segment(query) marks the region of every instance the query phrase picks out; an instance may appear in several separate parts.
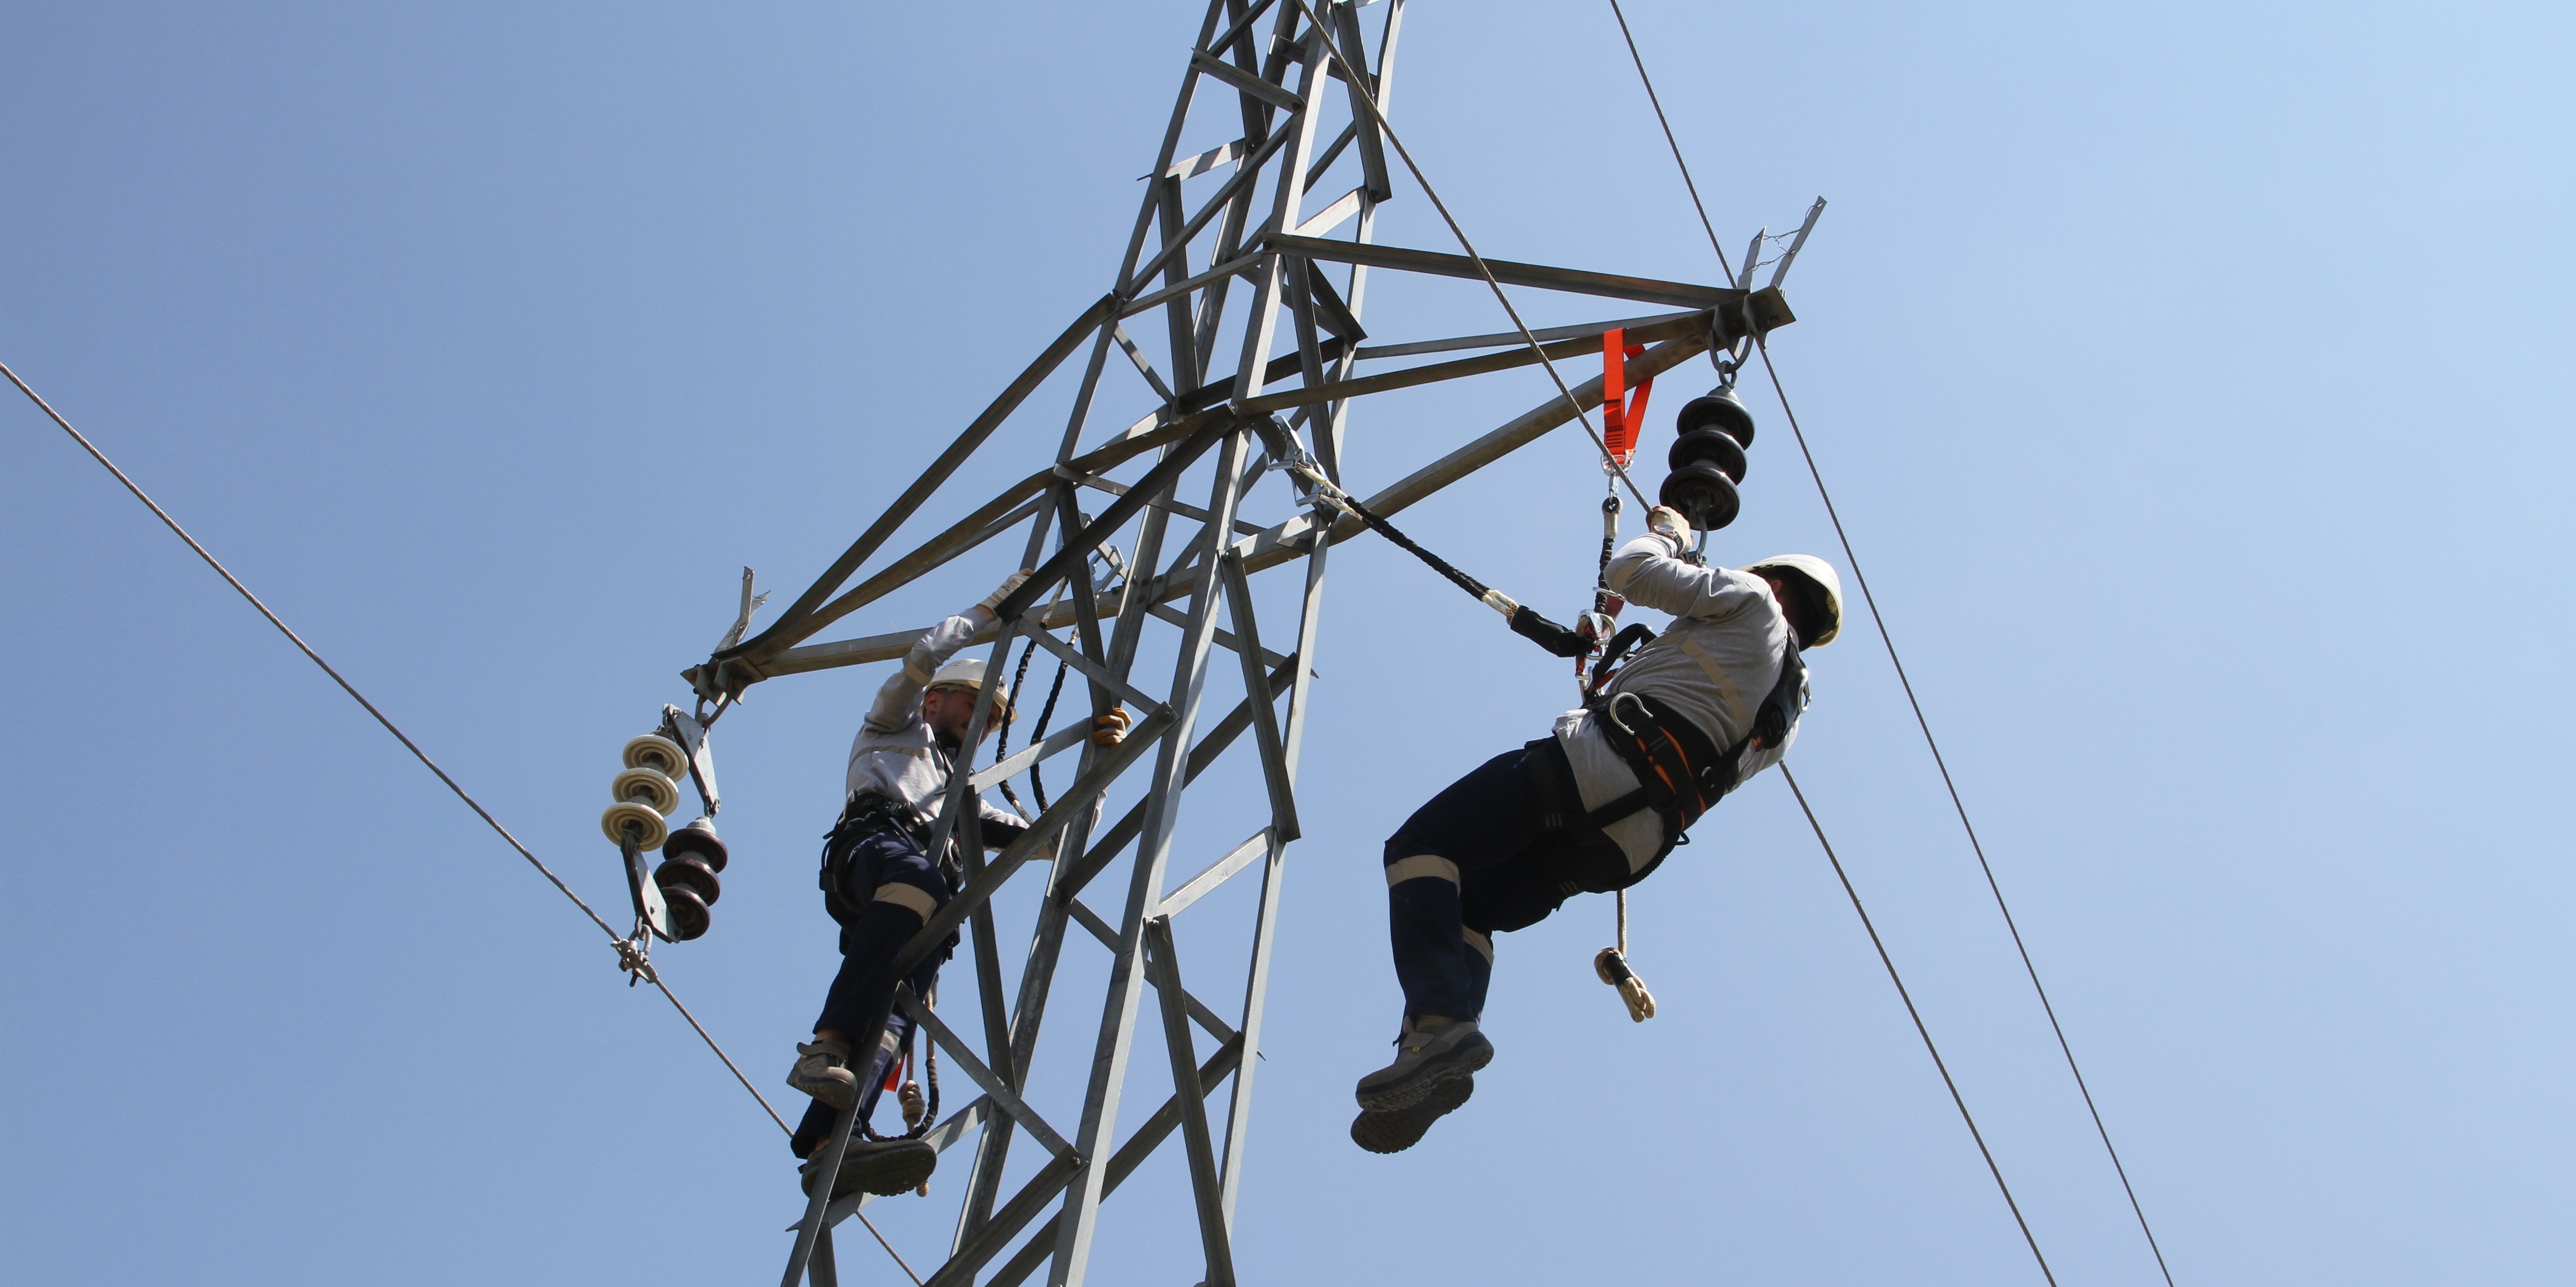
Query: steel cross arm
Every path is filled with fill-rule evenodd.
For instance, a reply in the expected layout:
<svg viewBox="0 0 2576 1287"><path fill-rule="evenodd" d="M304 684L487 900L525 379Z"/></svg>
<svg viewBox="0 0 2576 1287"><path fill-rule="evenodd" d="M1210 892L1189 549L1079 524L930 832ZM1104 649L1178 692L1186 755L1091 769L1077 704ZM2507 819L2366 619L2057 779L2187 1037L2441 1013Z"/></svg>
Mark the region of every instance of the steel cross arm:
<svg viewBox="0 0 2576 1287"><path fill-rule="evenodd" d="M927 627L799 647L787 650L761 667L763 675L772 678L811 671L895 659L904 655ZM1077 610L1069 602L1044 613L1041 622L1049 631L1077 623ZM1155 616L1176 625L1185 624L1186 617L1156 601L1146 608ZM1101 596L1101 607L1113 613L1123 605L1127 587L1122 586ZM968 640L968 647L990 642L998 626L987 626ZM1233 633L1219 629L1217 642L1230 650L1238 648ZM1285 664L1285 658L1264 649L1263 662L1275 668ZM1277 528L1262 528L1257 533L1270 533Z"/></svg>
<svg viewBox="0 0 2576 1287"><path fill-rule="evenodd" d="M1240 400L1233 408L1243 416L1263 415L1306 404L1342 399L1535 364L1539 359L1536 352L1525 345L1501 352L1431 364ZM1636 342L1647 343L1707 330L1712 316L1703 311L1636 327L1631 336ZM1540 346L1551 359L1578 357L1601 351L1598 336L1610 327L1590 328L1592 338L1569 338Z"/></svg>
<svg viewBox="0 0 2576 1287"><path fill-rule="evenodd" d="M1072 1148L1002 1080L993 1073L931 1008L921 1003L908 982L898 982L895 992L896 1004L903 1012L918 1022L1000 1109L1020 1125L1054 1156L1063 1157L1074 1154Z"/></svg>
<svg viewBox="0 0 2576 1287"><path fill-rule="evenodd" d="M1042 494L1065 468L1087 473L1115 468L1149 451L1187 438L1219 417L1203 412L1133 437L1114 441L1090 453L1021 480L969 516L865 582L817 609L809 618L814 626L802 638L927 572L1002 530L1019 514L983 521L996 509L1024 499L1042 502Z"/></svg>
<svg viewBox="0 0 2576 1287"><path fill-rule="evenodd" d="M991 402L891 506L761 635L728 651L718 661L740 656L767 656L812 633L812 627L793 634L824 599L888 538L1093 330L1114 319L1117 297L1106 294L1092 304Z"/></svg>
<svg viewBox="0 0 2576 1287"><path fill-rule="evenodd" d="M1576 418L1563 396L1552 395L1536 407L1362 501L1368 509L1383 516L1391 516ZM1302 557L1320 524L1310 515L1301 515L1235 545L1244 553L1246 571L1257 572ZM1654 378L1707 349L1706 335L1686 335L1657 345L1627 365L1631 379ZM1599 405L1602 380L1597 376L1572 387L1577 405L1587 409ZM1369 529L1347 516L1332 525L1325 538L1332 543L1348 540Z"/></svg>
<svg viewBox="0 0 2576 1287"><path fill-rule="evenodd" d="M812 667L777 668L771 663L795 650L788 646L926 573L1004 530L1024 514L1003 515L1017 503L1037 497L1057 476L1052 468L1029 476L860 585L808 614L800 630L783 637L777 624L759 638L718 654L712 663L724 679L741 679L743 687L767 677ZM1090 473L1112 469L1154 448L1181 441L1220 418L1221 407L1175 420L1169 424L1131 437L1118 439L1065 464ZM774 640L775 651L757 654L752 649L763 640Z"/></svg>
<svg viewBox="0 0 2576 1287"><path fill-rule="evenodd" d="M1482 261L1495 280L1505 284L1666 304L1674 307L1735 313L1734 327L1742 326L1740 305L1748 292L1730 287L1716 287L1487 258ZM1299 236L1274 232L1261 237L1264 247L1313 258L1479 281L1484 281L1475 260L1463 255Z"/></svg>
<svg viewBox="0 0 2576 1287"><path fill-rule="evenodd" d="M1364 346L1356 351L1356 357L1363 361L1458 350L1526 345L1526 340L1519 331L1464 336L1435 340ZM1531 336L1543 342L1588 337L1597 338L1608 329L1619 328L1634 332L1654 324L1675 321L1704 314L1706 310L1666 313L1595 323L1532 330Z"/></svg>

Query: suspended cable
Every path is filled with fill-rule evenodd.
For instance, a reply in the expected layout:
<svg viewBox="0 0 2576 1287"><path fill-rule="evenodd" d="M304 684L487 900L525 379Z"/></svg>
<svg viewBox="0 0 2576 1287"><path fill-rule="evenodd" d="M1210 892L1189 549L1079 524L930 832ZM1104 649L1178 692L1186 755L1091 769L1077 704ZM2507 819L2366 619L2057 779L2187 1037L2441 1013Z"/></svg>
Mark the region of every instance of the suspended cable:
<svg viewBox="0 0 2576 1287"><path fill-rule="evenodd" d="M2172 1276L2076 1059L1986 855L1892 639L1794 415L1764 343L1757 338L1757 348L1819 492L1873 620L1983 874L2090 1115L2168 1287L2173 1287Z"/></svg>
<svg viewBox="0 0 2576 1287"><path fill-rule="evenodd" d="M1972 1136L2046 1280L2055 1287L2054 1277L1996 1162L1892 960L1806 798L1784 762L1779 767L1848 896L1956 1106Z"/></svg>
<svg viewBox="0 0 2576 1287"><path fill-rule="evenodd" d="M1611 7L1674 159L1712 246L1729 281L1734 281L1734 272L1714 230L1652 83L1618 1L1610 0ZM1753 265L1748 265L1748 280Z"/></svg>
<svg viewBox="0 0 2576 1287"><path fill-rule="evenodd" d="M245 600L331 679L614 942L623 946L627 941L382 712L280 618L124 472L11 369L0 362L0 372L123 485ZM659 990L784 1132L792 1130L647 962L634 971Z"/></svg>
<svg viewBox="0 0 2576 1287"><path fill-rule="evenodd" d="M2078 1064L1972 824L1874 598L1767 351L1767 342L1758 332L1753 335L1768 374L1871 615L1983 873L2104 1147L2168 1287L2174 1287L2173 1277ZM1618 0L1608 0L1701 221L1723 270L1733 274L1668 122Z"/></svg>
<svg viewBox="0 0 2576 1287"><path fill-rule="evenodd" d="M1313 26L1327 55L1337 64L1382 133L1395 150L1538 359L1602 457L1605 465L1643 506L1651 505L1609 448L1549 356L1519 314L1500 284L1401 141L1376 101L1374 83L1361 68L1346 59L1307 0L1293 0Z"/></svg>

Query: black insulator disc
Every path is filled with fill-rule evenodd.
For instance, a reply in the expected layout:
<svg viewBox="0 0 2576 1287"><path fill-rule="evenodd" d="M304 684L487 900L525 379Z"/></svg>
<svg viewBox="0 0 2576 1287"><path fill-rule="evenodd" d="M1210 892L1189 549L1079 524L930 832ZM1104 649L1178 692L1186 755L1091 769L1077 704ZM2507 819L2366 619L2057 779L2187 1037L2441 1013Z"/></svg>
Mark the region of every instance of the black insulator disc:
<svg viewBox="0 0 2576 1287"><path fill-rule="evenodd" d="M715 836L710 820L701 818L684 827L672 830L661 850L665 858L675 858L685 853L695 853L703 859L710 870L720 872L727 866L727 850L723 842Z"/></svg>
<svg viewBox="0 0 2576 1287"><path fill-rule="evenodd" d="M1677 439L1668 452L1668 468L1679 469L1698 460L1714 465L1739 485L1743 480L1747 466L1744 450L1735 439L1723 432L1713 429L1703 429L1690 432Z"/></svg>
<svg viewBox="0 0 2576 1287"><path fill-rule="evenodd" d="M672 942L692 940L706 933L711 923L711 912L695 893L684 886L665 886L663 891L669 914Z"/></svg>
<svg viewBox="0 0 2576 1287"><path fill-rule="evenodd" d="M720 898L720 884L715 873L696 854L684 854L664 861L654 874L655 882L667 892L675 888L688 888L705 904L710 906Z"/></svg>
<svg viewBox="0 0 2576 1287"><path fill-rule="evenodd" d="M1735 439L1739 446L1749 448L1755 436L1754 420L1731 388L1719 388L1682 406L1677 418L1676 433L1685 434L1701 429L1716 428Z"/></svg>
<svg viewBox="0 0 2576 1287"><path fill-rule="evenodd" d="M1740 498L1732 481L1718 468L1703 462L1695 462L1669 473L1659 491L1659 503L1683 513L1696 529L1713 532L1730 524L1740 512Z"/></svg>

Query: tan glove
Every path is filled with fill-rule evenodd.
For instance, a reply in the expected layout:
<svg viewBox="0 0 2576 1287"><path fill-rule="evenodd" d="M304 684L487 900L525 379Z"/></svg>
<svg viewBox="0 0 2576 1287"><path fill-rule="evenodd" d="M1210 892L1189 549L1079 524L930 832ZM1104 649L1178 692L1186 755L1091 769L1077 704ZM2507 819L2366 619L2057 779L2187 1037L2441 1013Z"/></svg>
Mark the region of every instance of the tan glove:
<svg viewBox="0 0 2576 1287"><path fill-rule="evenodd" d="M1091 743L1096 747L1111 748L1123 742L1131 723L1131 717L1122 706L1094 719L1094 730L1090 736Z"/></svg>
<svg viewBox="0 0 2576 1287"><path fill-rule="evenodd" d="M1675 542L1675 554L1689 550L1693 539L1693 531L1687 518L1670 507L1658 505L1648 510L1647 525L1650 532L1666 536Z"/></svg>
<svg viewBox="0 0 2576 1287"><path fill-rule="evenodd" d="M1013 573L1002 582L1000 586L975 606L990 615L998 616L998 605L1028 581L1033 574L1033 569L1022 569Z"/></svg>

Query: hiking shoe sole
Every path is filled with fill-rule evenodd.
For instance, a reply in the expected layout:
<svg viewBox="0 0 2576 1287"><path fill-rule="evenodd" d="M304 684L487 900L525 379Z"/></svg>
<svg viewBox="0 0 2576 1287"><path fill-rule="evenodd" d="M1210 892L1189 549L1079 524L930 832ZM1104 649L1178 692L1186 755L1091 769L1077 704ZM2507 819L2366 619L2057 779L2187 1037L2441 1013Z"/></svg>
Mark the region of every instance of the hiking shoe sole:
<svg viewBox="0 0 2576 1287"><path fill-rule="evenodd" d="M1480 1032L1469 1034L1436 1062L1427 1062L1405 1081L1355 1093L1357 1101L1362 1110L1385 1113L1410 1108L1422 1103L1441 1088L1461 1078L1470 1078L1490 1062L1494 1053L1491 1043Z"/></svg>
<svg viewBox="0 0 2576 1287"><path fill-rule="evenodd" d="M792 1088L836 1109L849 1109L855 1102L857 1085L856 1078L802 1077L792 1072L785 1082Z"/></svg>
<svg viewBox="0 0 2576 1287"><path fill-rule="evenodd" d="M891 1196L915 1190L929 1179L937 1167L938 1151L923 1139L871 1141L863 1145L854 1144L843 1163L844 1169L858 1172L857 1185L861 1190L877 1196Z"/></svg>
<svg viewBox="0 0 2576 1287"><path fill-rule="evenodd" d="M1474 1092L1474 1077L1470 1074L1445 1080L1422 1099L1408 1108L1389 1111L1362 1111L1352 1124L1350 1130L1352 1141L1366 1151L1379 1154L1399 1153L1417 1144L1434 1122L1467 1102Z"/></svg>

